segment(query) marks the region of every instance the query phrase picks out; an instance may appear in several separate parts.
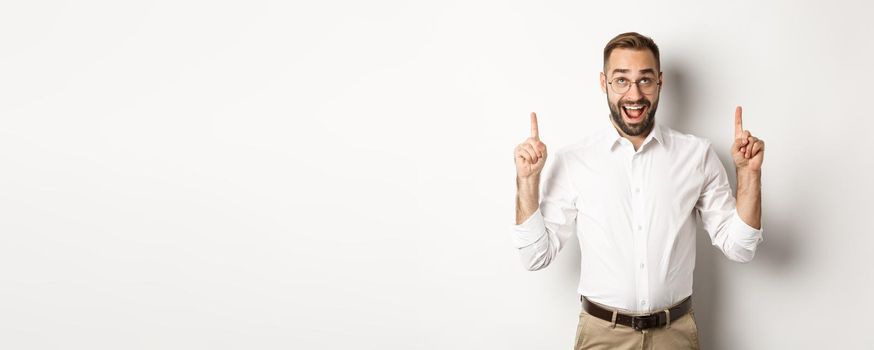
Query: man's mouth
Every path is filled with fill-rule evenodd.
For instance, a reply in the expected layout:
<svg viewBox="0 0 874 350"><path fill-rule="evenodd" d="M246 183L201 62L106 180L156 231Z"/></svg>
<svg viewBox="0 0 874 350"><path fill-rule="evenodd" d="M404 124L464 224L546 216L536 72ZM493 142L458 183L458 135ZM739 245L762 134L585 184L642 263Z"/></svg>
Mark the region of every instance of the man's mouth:
<svg viewBox="0 0 874 350"><path fill-rule="evenodd" d="M642 121L642 117L648 108L648 106L640 104L629 104L627 105L623 105L621 109L628 120L634 123Z"/></svg>

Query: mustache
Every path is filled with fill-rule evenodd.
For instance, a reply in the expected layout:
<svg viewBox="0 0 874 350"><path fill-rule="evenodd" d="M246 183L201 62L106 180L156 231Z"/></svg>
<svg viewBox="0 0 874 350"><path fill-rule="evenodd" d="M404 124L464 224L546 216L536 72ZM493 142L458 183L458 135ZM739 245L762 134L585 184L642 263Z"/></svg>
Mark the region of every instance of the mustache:
<svg viewBox="0 0 874 350"><path fill-rule="evenodd" d="M620 106L631 105L640 105L649 107L652 103L648 100L643 98L635 101L619 101L618 105Z"/></svg>

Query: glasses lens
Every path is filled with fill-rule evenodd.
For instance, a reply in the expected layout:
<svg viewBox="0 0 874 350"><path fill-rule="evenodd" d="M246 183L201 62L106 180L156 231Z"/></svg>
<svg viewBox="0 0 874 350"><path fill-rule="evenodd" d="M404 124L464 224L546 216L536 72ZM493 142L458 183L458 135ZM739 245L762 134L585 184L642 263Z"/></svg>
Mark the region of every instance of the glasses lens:
<svg viewBox="0 0 874 350"><path fill-rule="evenodd" d="M639 82L638 85L642 93L647 94L651 94L655 92L655 89L657 85L654 81L650 80L644 80L643 82Z"/></svg>
<svg viewBox="0 0 874 350"><path fill-rule="evenodd" d="M617 78L612 81L611 85L615 93L620 94L622 94L628 91L630 85L628 80L624 79L619 79Z"/></svg>

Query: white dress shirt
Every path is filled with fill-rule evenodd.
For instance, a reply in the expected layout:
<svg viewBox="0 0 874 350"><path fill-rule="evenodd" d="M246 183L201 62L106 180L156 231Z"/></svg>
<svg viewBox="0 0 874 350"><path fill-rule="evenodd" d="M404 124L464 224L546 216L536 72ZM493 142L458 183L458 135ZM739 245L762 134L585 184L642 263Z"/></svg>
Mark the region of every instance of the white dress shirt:
<svg viewBox="0 0 874 350"><path fill-rule="evenodd" d="M676 131L656 124L637 152L630 141L622 137L609 121L604 128L555 153L547 173L543 174L539 209L521 224L512 226L512 239L526 267L532 271L544 268L554 260L572 234L577 234L581 251L581 265L578 292L594 302L631 313L650 313L662 310L681 301L692 293L696 246L696 212L699 216L713 244L733 261L748 262L753 258L758 245L762 240L762 230L753 229L739 217L726 172L708 140Z"/></svg>

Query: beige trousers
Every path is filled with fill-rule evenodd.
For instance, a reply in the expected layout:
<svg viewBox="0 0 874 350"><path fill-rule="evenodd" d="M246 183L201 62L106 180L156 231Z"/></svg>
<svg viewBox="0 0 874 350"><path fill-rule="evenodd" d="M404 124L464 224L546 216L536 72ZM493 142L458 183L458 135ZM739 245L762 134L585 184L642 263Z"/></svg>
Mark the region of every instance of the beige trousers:
<svg viewBox="0 0 874 350"><path fill-rule="evenodd" d="M622 349L652 350L699 349L698 329L694 316L694 309L678 319L671 322L670 326L665 326L658 328L651 328L641 331L636 331L630 327L619 324L614 325L612 322L603 320L581 310L575 341L575 350Z"/></svg>

